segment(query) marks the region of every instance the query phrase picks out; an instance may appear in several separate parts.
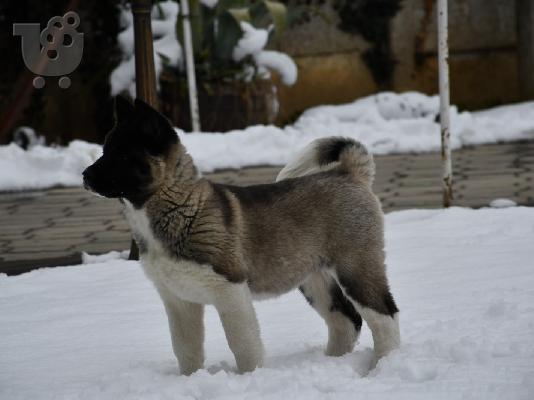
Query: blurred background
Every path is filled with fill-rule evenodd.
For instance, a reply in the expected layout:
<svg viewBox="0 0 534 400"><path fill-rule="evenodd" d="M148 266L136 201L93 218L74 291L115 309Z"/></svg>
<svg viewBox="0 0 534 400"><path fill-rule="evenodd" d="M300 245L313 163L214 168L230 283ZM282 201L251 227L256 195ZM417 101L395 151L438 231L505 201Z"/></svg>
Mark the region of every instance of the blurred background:
<svg viewBox="0 0 534 400"><path fill-rule="evenodd" d="M251 79L228 79L229 73L242 66L235 62L221 66L196 54L201 119L203 131L225 131L259 123L287 124L295 121L305 109L321 104L341 104L381 91L418 91L428 94L437 93L438 76L435 5L433 0L284 0L286 23L277 25L265 48L288 55L298 67L298 78L285 85L275 67L266 79L259 73ZM129 61L129 42L120 36L130 25L128 4L119 0L98 1L38 0L4 1L0 2L0 51L4 56L0 68L0 144L9 143L17 126L31 126L50 143L65 144L76 138L99 143L112 124L112 95L116 92L128 92L128 85L112 89L112 72ZM449 5L451 86L452 102L465 111L533 98L534 93L528 91L534 74L521 72L521 65L531 52L521 40L522 1L480 0L450 0ZM31 87L32 74L25 68L21 54L20 38L12 35L13 22L40 22L43 28L51 15L63 15L66 10L75 10L81 17L80 31L84 32L84 53L80 66L70 75L72 84L68 90L62 90L51 80L42 90ZM190 130L187 95L181 54L163 54L174 49L167 46L160 55L156 49L156 64L160 63L158 95L161 109L181 128ZM199 5L199 13L219 13L214 18L221 18L221 12L260 6L260 1L222 1L210 10L208 0ZM158 31L157 20L179 26L180 20L167 1L152 15L155 42L169 32ZM192 6L193 28L197 27L204 36L209 29L206 20L214 15L196 15L194 0ZM195 16L204 20L195 26ZM205 41L195 51L204 51Z"/></svg>

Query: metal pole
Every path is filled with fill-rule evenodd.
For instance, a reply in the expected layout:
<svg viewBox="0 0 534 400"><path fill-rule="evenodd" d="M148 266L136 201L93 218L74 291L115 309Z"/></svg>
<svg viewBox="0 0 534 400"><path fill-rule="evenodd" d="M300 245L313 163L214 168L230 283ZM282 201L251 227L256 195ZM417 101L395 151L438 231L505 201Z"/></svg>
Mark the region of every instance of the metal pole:
<svg viewBox="0 0 534 400"><path fill-rule="evenodd" d="M441 143L442 169L443 191L443 206L447 207L451 206L453 197L452 180L452 169L450 139L450 116L449 112L450 100L449 71L449 67L448 60L449 56L448 41L448 19L447 0L438 0L438 6L437 10L438 20L438 44L439 81L440 103Z"/></svg>
<svg viewBox="0 0 534 400"><path fill-rule="evenodd" d="M199 111L196 82L192 37L189 6L188 0L181 0L180 4L181 8L180 12L183 19L183 27L185 52L186 68L188 85L190 109L192 128L192 132L200 132L201 128L200 126Z"/></svg>

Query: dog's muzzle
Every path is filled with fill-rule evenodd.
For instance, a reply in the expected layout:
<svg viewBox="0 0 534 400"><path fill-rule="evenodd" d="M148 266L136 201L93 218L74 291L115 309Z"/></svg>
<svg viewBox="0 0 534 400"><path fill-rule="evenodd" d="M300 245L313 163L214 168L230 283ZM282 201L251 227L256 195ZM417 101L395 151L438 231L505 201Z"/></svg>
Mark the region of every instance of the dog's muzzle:
<svg viewBox="0 0 534 400"><path fill-rule="evenodd" d="M84 170L82 174L83 180L83 186L86 190L93 191L93 190L90 183L90 173L89 168L88 168Z"/></svg>

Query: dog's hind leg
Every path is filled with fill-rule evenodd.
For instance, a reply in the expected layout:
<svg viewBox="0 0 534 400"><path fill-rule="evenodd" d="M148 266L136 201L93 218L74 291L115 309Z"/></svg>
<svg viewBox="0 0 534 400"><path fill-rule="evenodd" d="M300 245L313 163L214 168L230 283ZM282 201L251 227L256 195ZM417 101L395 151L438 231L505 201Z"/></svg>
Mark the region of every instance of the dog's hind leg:
<svg viewBox="0 0 534 400"><path fill-rule="evenodd" d="M314 272L307 279L299 288L308 302L319 314L326 322L328 329L328 342L325 354L331 356L340 356L352 351L360 333L362 323L362 319L352 304L346 297L337 283L331 276L321 272Z"/></svg>
<svg viewBox="0 0 534 400"><path fill-rule="evenodd" d="M335 276L343 291L352 302L372 331L375 354L377 360L386 355L391 351L400 346L400 335L397 306L390 292L385 272L383 261L377 261L372 257L366 258L360 255L356 266L350 266L338 265L335 269Z"/></svg>
<svg viewBox="0 0 534 400"><path fill-rule="evenodd" d="M236 284L230 283L222 287L218 288L215 305L220 317L229 346L235 356L237 367L240 372L246 372L254 370L257 367L261 366L263 357L263 346L260 335L260 330L253 305L249 288L245 283Z"/></svg>
<svg viewBox="0 0 534 400"><path fill-rule="evenodd" d="M189 375L203 367L204 359L204 351L203 347L204 337L204 331L203 316L204 306L200 304L184 301L177 298L170 294L164 295L163 291L160 291L165 307L168 318L171 335L173 350L178 360L181 374Z"/></svg>

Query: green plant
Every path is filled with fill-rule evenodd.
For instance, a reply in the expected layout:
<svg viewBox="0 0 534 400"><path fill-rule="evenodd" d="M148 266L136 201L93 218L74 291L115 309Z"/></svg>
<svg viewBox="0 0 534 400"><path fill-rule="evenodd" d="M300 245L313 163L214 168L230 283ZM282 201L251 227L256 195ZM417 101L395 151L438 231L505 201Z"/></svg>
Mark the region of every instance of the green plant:
<svg viewBox="0 0 534 400"><path fill-rule="evenodd" d="M237 61L233 56L234 50L244 33L241 23L248 23L258 29L265 29L269 31L269 44L275 43L286 28L288 17L286 6L278 1L219 0L214 7L208 7L199 0L189 0L194 55L197 74L206 80L234 79L240 74L244 72L247 66L255 66L250 56ZM183 48L183 16L179 14L177 24L177 36Z"/></svg>

